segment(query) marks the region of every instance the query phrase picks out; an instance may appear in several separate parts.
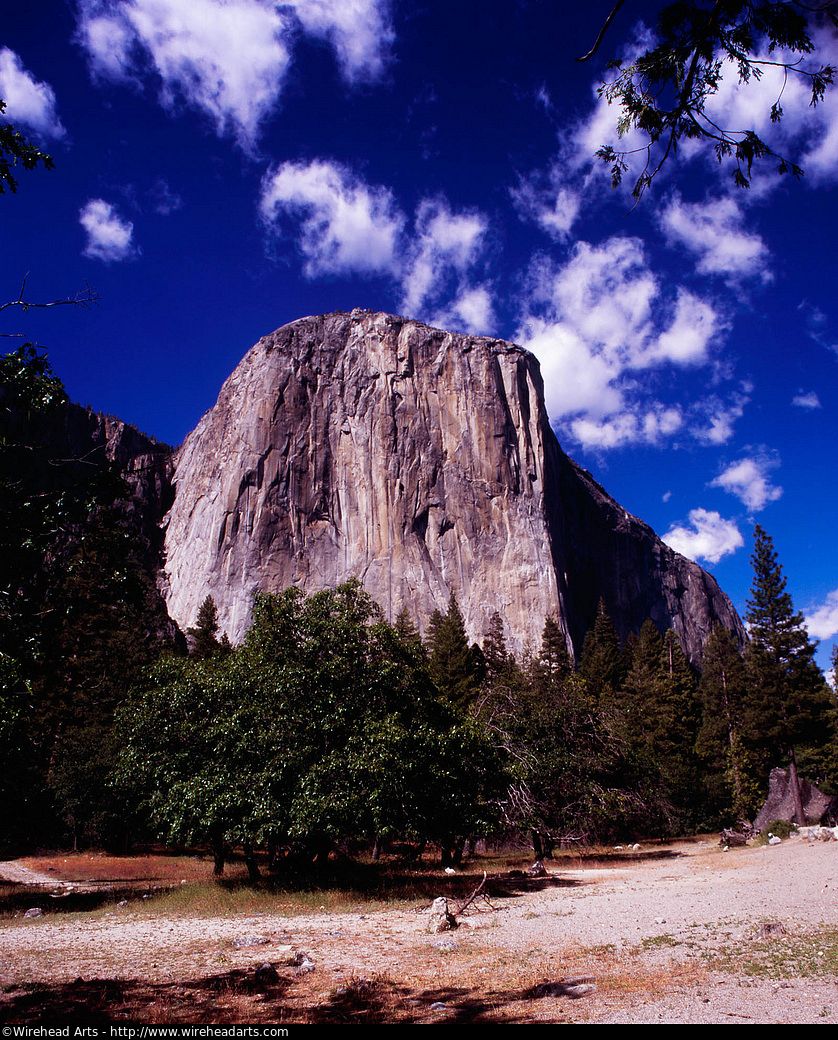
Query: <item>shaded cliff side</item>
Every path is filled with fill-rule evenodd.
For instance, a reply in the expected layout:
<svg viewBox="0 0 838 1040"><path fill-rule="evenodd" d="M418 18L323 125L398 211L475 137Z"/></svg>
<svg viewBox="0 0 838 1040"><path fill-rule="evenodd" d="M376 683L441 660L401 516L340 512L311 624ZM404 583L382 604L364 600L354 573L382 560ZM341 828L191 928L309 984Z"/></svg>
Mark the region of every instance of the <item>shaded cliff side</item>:
<svg viewBox="0 0 838 1040"><path fill-rule="evenodd" d="M538 644L546 615L555 614L577 654L602 596L622 636L651 616L661 628L674 627L689 657L696 661L713 624L719 621L742 637L741 621L711 575L664 545L649 527L630 515L561 450L547 418L538 361L524 349L499 340L458 335L385 314L357 311L300 319L259 340L224 384L218 399L173 458L174 501L165 519L165 563L160 585L170 613L183 630L193 624L204 596L215 597L222 627L236 641L247 628L253 594L296 584L311 592L357 575L391 618L404 606L422 627L434 609L445 609L452 590L460 602L470 638L482 640L493 612L501 612L512 647ZM149 488L154 516L167 496L168 469L152 469L160 485Z"/></svg>

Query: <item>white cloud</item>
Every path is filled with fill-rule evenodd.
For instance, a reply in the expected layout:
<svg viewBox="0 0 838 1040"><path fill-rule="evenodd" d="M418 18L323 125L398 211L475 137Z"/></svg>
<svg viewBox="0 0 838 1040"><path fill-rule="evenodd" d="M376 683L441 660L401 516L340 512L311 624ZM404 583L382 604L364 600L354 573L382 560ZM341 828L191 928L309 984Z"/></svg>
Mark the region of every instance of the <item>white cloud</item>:
<svg viewBox="0 0 838 1040"><path fill-rule="evenodd" d="M817 393L813 391L805 393L801 391L792 398L792 405L808 410L813 410L820 409L822 406Z"/></svg>
<svg viewBox="0 0 838 1040"><path fill-rule="evenodd" d="M774 456L762 452L756 455L746 457L728 466L718 477L711 481L709 486L720 488L738 497L748 509L755 512L763 509L768 503L778 500L784 491L781 487L772 485L768 473L779 465L779 460Z"/></svg>
<svg viewBox="0 0 838 1040"><path fill-rule="evenodd" d="M448 308L430 319L432 324L455 331L461 331L476 335L492 335L496 322L491 294L487 286L479 285L474 287L464 289L453 301Z"/></svg>
<svg viewBox="0 0 838 1040"><path fill-rule="evenodd" d="M733 393L726 402L714 395L696 403L693 410L694 414L691 426L692 435L702 444L719 446L727 443L733 438L735 422L741 418L750 399L750 387L743 387L743 391Z"/></svg>
<svg viewBox="0 0 838 1040"><path fill-rule="evenodd" d="M816 344L838 355L838 339L831 334L829 319L826 313L819 307L810 303L805 299L798 305L797 310L803 314L809 336Z"/></svg>
<svg viewBox="0 0 838 1040"><path fill-rule="evenodd" d="M273 225L284 215L299 218L299 246L305 258L305 274L310 277L326 274L364 273L388 273L395 276L399 273L401 260L397 245L405 221L391 192L384 187L368 185L347 168L337 163L317 160L307 163L287 162L268 172L263 181L260 206L263 219Z"/></svg>
<svg viewBox="0 0 838 1040"><path fill-rule="evenodd" d="M49 138L59 138L65 135L65 130L58 116L54 91L49 84L37 80L24 66L19 56L8 48L0 48L0 98L7 104L4 118Z"/></svg>
<svg viewBox="0 0 838 1040"><path fill-rule="evenodd" d="M685 425L682 406L668 405L654 398L649 370L665 368L678 370L707 363L724 323L712 304L679 287L668 294L648 265L642 243L636 238L614 237L597 246L578 241L564 266L542 258L533 265L519 338L541 361L548 413L584 445L604 450L632 443L658 444L678 431Z"/></svg>
<svg viewBox="0 0 838 1040"><path fill-rule="evenodd" d="M512 197L521 216L535 223L556 240L562 242L567 241L581 210L582 198L581 193L562 183L563 170L557 163L548 179L550 183L545 187L540 186L538 176L521 179L519 185L511 190Z"/></svg>
<svg viewBox="0 0 838 1040"><path fill-rule="evenodd" d="M823 604L810 608L805 619L807 629L812 636L818 639L828 639L838 633L838 588L828 594Z"/></svg>
<svg viewBox="0 0 838 1040"><path fill-rule="evenodd" d="M393 37L388 0L294 0L285 4L271 0L78 0L79 17L78 38L87 53L93 75L116 82L139 81L150 71L161 79L160 101L169 111L184 103L209 115L220 135L232 133L243 149L254 151L262 123L276 107L289 70L295 38L301 32L328 40L334 49L344 77L350 82L378 77L384 66Z"/></svg>
<svg viewBox="0 0 838 1040"><path fill-rule="evenodd" d="M407 314L418 314L429 299L433 299L445 285L446 275L463 276L476 260L487 230L487 220L479 213L453 213L443 199L424 199L419 205L415 219L415 236L410 250L411 256L403 277L403 298L401 306Z"/></svg>
<svg viewBox="0 0 838 1040"><path fill-rule="evenodd" d="M389 0L290 0L305 32L327 40L334 47L342 73L348 82L375 79L383 72L395 36L392 25Z"/></svg>
<svg viewBox="0 0 838 1040"><path fill-rule="evenodd" d="M405 314L474 333L490 334L496 326L490 285L474 277L485 247L489 223L484 215L475 211L454 212L443 197L421 200L411 226L392 193L386 186L369 184L347 167L327 159L307 162L287 162L267 173L262 184L260 211L270 230L289 228L305 258L304 273L311 278L329 274L387 276L398 290Z"/></svg>
<svg viewBox="0 0 838 1040"><path fill-rule="evenodd" d="M133 224L119 216L111 204L101 199L90 199L82 209L79 216L80 222L87 234L87 242L83 252L85 256L107 262L121 261L132 257L136 251L132 243L133 233Z"/></svg>
<svg viewBox="0 0 838 1040"><path fill-rule="evenodd" d="M701 274L720 275L732 279L751 276L767 283L773 276L767 265L770 255L766 245L758 234L743 229L745 216L738 202L728 196L697 203L686 203L677 194L670 198L660 214L658 222L670 246L686 248L697 260L697 269Z"/></svg>
<svg viewBox="0 0 838 1040"><path fill-rule="evenodd" d="M718 512L699 508L690 511L688 515L688 526L674 525L662 536L662 540L677 552L695 561L704 560L711 563L716 563L725 556L733 553L744 545L743 536L734 522L723 518Z"/></svg>

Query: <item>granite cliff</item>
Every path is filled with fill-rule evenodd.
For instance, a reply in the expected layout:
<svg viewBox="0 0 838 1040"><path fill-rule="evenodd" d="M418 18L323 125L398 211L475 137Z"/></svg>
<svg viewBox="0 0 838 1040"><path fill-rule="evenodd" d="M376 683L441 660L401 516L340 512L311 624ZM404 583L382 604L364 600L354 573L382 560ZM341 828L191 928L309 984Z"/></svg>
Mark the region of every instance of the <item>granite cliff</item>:
<svg viewBox="0 0 838 1040"><path fill-rule="evenodd" d="M456 593L471 639L482 640L492 612L500 611L512 646L537 645L546 615L555 614L577 654L602 596L622 636L651 616L661 628L673 626L689 656L696 661L713 624L720 622L742 637L741 620L712 577L662 543L650 528L624 510L561 450L546 415L539 363L527 351L503 341L452 334L387 314L356 311L300 319L259 340L224 384L217 401L173 457L164 476L156 458L150 515L158 516L171 479L174 497L164 521L165 541L160 587L170 613L183 630L194 623L203 598L214 596L222 627L235 642L246 630L254 592L297 584L311 592L357 575L391 618L404 606L421 626Z"/></svg>

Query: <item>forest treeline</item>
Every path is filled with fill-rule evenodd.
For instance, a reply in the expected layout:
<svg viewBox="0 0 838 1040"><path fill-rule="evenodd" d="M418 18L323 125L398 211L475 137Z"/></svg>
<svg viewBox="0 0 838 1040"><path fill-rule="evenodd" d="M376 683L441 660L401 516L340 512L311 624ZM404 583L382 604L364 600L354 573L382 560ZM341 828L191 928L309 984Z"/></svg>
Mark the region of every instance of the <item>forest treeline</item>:
<svg viewBox="0 0 838 1040"><path fill-rule="evenodd" d="M469 644L457 599L426 620L421 636L405 611L391 625L357 580L307 597L297 588L255 598L251 628L236 648L219 633L216 606L208 596L186 641L175 636L159 601L127 490L104 455L67 459L59 449L65 393L43 357L26 346L0 359L0 837L5 852L53 844L122 847L134 839L211 845L219 871L231 845L241 848L254 875L258 849L322 859L334 848L378 850L393 840L438 846L444 862L455 862L476 837L528 837L540 857L563 837L587 841L685 833L752 817L764 798L770 768L793 762L808 779L832 791L838 783L836 699L814 659L814 647L793 605L769 535L757 527L746 646L721 627L710 633L699 674L686 660L674 631L660 632L651 620L621 644L603 603L574 663L558 618L547 618L541 642L518 659L508 649L503 615L495 613L480 644Z"/></svg>

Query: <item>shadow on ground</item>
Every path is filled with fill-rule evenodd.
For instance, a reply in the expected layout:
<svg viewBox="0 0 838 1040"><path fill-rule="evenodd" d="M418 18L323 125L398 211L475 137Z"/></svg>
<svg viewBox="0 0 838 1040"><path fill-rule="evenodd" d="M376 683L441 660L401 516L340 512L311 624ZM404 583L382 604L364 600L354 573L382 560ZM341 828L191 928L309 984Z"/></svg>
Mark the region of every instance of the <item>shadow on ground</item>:
<svg viewBox="0 0 838 1040"><path fill-rule="evenodd" d="M312 990L309 976L274 974L267 983L255 970L239 970L179 983L154 983L128 979L79 980L55 986L37 984L9 987L0 994L0 1021L18 1024L54 1025L81 1022L90 1025L131 1022L184 1024L212 1022L218 1024L255 1023L358 1024L442 1022L455 1023L499 1022L526 1023L543 1017L543 1010L558 1020L567 1019L567 1009L578 999L572 986L563 991L560 984L513 991L497 991L466 987L412 990L385 977L353 979L332 991L325 999Z"/></svg>

